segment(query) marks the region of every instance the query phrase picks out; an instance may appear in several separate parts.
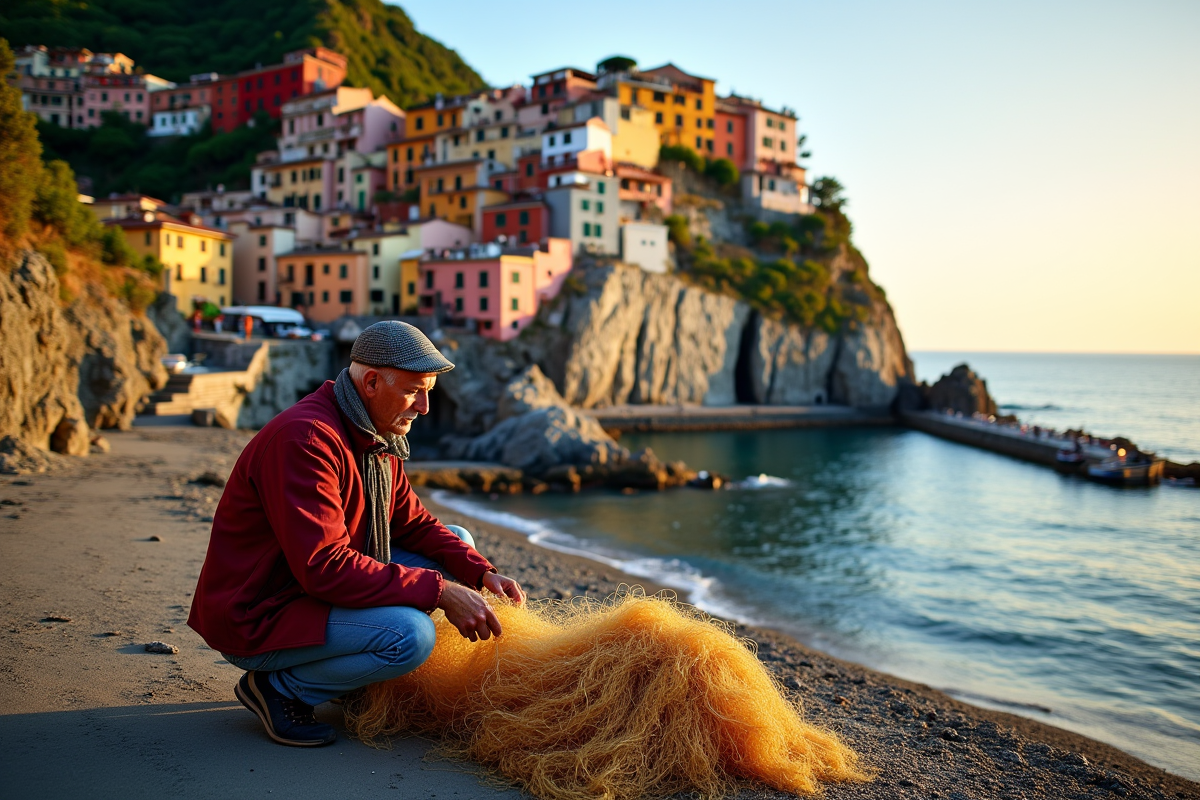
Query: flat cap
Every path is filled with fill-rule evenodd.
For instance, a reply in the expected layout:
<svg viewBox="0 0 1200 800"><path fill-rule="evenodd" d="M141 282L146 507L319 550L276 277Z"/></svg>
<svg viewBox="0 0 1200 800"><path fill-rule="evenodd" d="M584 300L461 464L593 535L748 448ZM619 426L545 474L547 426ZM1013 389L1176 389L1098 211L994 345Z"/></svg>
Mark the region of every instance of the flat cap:
<svg viewBox="0 0 1200 800"><path fill-rule="evenodd" d="M369 325L356 339L351 350L351 360L371 366L390 367L417 373L438 374L454 369L454 364L447 360L426 336L415 326L401 321L389 320Z"/></svg>

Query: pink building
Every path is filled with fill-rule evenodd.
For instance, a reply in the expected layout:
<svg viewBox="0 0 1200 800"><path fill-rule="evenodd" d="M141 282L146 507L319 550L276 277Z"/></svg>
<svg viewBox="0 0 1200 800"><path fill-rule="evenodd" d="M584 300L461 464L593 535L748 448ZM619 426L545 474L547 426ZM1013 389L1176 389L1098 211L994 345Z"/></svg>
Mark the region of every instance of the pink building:
<svg viewBox="0 0 1200 800"><path fill-rule="evenodd" d="M419 307L423 313L441 313L452 325L474 325L480 335L502 341L512 340L533 320L540 303L556 295L571 267L571 249L569 240L549 240L546 250L522 248L504 252L496 245L480 246L456 253L462 257L426 260L420 264Z"/></svg>
<svg viewBox="0 0 1200 800"><path fill-rule="evenodd" d="M306 157L337 157L348 151L373 153L392 141L403 138L405 131L405 113L385 96L375 98L369 88L340 87L289 100L282 107L281 133L278 142L282 162L286 162Z"/></svg>

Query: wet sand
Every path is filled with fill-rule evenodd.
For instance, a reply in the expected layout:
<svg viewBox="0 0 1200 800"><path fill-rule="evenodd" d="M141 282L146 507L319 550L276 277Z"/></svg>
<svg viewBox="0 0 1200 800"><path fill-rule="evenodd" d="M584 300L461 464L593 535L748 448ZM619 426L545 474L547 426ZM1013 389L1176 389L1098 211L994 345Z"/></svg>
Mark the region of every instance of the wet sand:
<svg viewBox="0 0 1200 800"><path fill-rule="evenodd" d="M213 429L159 427L109 434L113 452L76 461L48 475L1 476L0 541L0 701L0 786L12 797L136 796L221 797L274 794L283 797L519 797L482 781L476 765L424 760L431 743L418 739L398 740L391 751L374 750L343 735L336 745L316 751L281 747L268 741L257 720L236 702L231 690L239 674L184 624L221 487L189 482L207 471L226 475L251 434ZM970 706L931 689L823 655L774 632L742 627L739 633L757 642L759 657L804 704L809 717L846 737L878 776L871 784L828 787L828 798L1200 798L1200 785L1170 775L1108 745L1022 717ZM472 529L481 550L503 571L521 581L532 597L606 596L623 583L657 588L592 561L539 548L514 531L469 519L430 503L436 514ZM147 654L145 644L159 640L176 647L178 654ZM340 708L326 705L317 714L340 726ZM745 797L781 797L780 793L752 787Z"/></svg>

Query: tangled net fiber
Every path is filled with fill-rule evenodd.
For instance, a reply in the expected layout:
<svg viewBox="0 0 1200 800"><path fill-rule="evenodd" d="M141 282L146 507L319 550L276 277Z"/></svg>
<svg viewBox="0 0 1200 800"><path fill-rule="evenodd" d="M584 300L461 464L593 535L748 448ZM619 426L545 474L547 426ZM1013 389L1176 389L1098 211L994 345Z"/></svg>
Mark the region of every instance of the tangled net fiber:
<svg viewBox="0 0 1200 800"><path fill-rule="evenodd" d="M346 708L350 731L371 743L395 734L429 735L441 740L443 754L476 760L543 800L663 798L677 793L716 799L754 781L788 792L814 793L821 783L864 779L855 754L832 733L808 724L753 653L720 622L671 600L626 593L602 603L543 602L524 606L495 605L504 636L473 644L443 618L438 624L436 646L429 660L410 675L368 687Z"/></svg>

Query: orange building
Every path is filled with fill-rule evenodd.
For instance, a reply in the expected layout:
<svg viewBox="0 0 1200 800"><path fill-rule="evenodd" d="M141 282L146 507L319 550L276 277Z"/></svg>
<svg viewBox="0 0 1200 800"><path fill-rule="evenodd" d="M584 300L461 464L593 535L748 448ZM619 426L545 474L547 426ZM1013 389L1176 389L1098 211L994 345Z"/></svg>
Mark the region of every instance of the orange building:
<svg viewBox="0 0 1200 800"><path fill-rule="evenodd" d="M276 257L278 273L277 286L282 298L287 305L301 311L310 321L329 323L345 315L363 315L368 313L369 299L368 253L338 246L301 248Z"/></svg>
<svg viewBox="0 0 1200 800"><path fill-rule="evenodd" d="M716 101L714 80L689 74L669 63L653 69L622 73L616 78L617 96L621 106L641 106L655 113L654 121L663 145L684 145L705 156L715 156L715 128Z"/></svg>
<svg viewBox="0 0 1200 800"><path fill-rule="evenodd" d="M417 186L415 169L432 161L435 153L434 147L436 134L430 133L417 136L410 136L387 145L387 185L391 191L401 194ZM412 126L411 117L407 125Z"/></svg>
<svg viewBox="0 0 1200 800"><path fill-rule="evenodd" d="M510 198L506 192L491 188L490 181L491 167L496 163L485 159L470 160L422 166L415 170L421 193L421 212L426 216L444 219L469 227L478 234L482 229L482 209L487 206L505 202Z"/></svg>

